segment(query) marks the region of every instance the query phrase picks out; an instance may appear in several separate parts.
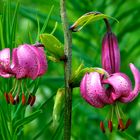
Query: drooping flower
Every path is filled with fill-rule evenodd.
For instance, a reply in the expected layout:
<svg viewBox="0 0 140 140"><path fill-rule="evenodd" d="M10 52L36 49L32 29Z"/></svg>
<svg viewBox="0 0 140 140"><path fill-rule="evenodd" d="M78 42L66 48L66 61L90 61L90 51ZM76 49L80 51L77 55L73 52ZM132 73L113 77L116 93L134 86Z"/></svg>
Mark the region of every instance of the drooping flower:
<svg viewBox="0 0 140 140"><path fill-rule="evenodd" d="M130 64L130 67L134 77L135 81L135 86L133 90L132 89L132 85L130 80L128 76L123 73L120 72L112 74L107 78L102 78L102 77L99 73L95 72L87 73L83 78L80 85L80 89L82 97L90 104L95 107L100 108L101 108L108 104L113 104L117 101L124 103L130 102L136 98L138 94L140 86L140 73L136 67L132 64ZM109 87L107 88L106 89L106 84Z"/></svg>
<svg viewBox="0 0 140 140"><path fill-rule="evenodd" d="M120 115L118 115L119 113L118 107L118 102L127 103L133 101L137 96L139 92L140 86L140 73L138 69L132 64L130 64L130 68L133 74L135 82L135 86L133 90L132 87L132 85L130 80L128 76L125 74L120 72L112 74L110 74L110 76L105 78L104 76L96 72L86 73L81 82L80 87L80 91L82 96L88 103L97 108L101 108L105 106L106 105L111 104L113 109L113 113L115 111L117 110L118 112L117 114L119 129L123 130L128 128L128 121L124 127L123 122ZM108 122L108 126L110 130L111 133L112 131L113 126L112 121L112 117ZM101 127L102 131L105 132L104 127L103 128ZM103 125L100 124L100 126L103 126ZM115 110L114 109L115 106Z"/></svg>
<svg viewBox="0 0 140 140"><path fill-rule="evenodd" d="M85 74L85 75L82 80L80 86L80 91L82 96L88 103L97 108L101 108L105 106L106 105L111 104L112 107L111 112L116 112L117 117L118 121L118 129L122 130L122 131L128 128L128 127L131 123L130 119L129 118L125 125L123 124L123 120L120 112L121 112L119 107L118 102L125 103L127 103L133 101L137 96L139 92L140 88L140 73L138 69L132 64L130 64L130 68L132 72L134 77L135 83L134 89L132 89L132 85L130 80L128 76L125 74L120 72L120 53L116 36L111 32L110 26L108 31L105 35L103 39L102 46L102 65L103 69L107 72L109 76L102 75L96 72L89 73ZM112 114L108 122L108 127L110 131L111 133L113 128L112 118ZM100 123L100 127L103 132L105 132L105 130L102 120ZM107 26L108 28L108 24L107 22Z"/></svg>
<svg viewBox="0 0 140 140"><path fill-rule="evenodd" d="M18 79L23 78L28 78L26 77L33 79L37 78L38 76L42 75L46 72L47 68L47 63L44 51L45 50L41 47L36 47L33 45L23 44L25 45L21 45L17 48L14 48L12 54L12 64L10 64L10 50L9 48L3 49L5 50L0 51L0 76L5 77L9 77L14 76Z"/></svg>
<svg viewBox="0 0 140 140"><path fill-rule="evenodd" d="M31 45L27 44L23 44L25 45L21 45L17 48L14 48L12 52L12 59L10 63L10 49L8 48L6 48L1 51L0 52L0 76L5 77L3 78L15 77L19 81L26 78L30 78L33 79L33 80L42 75L47 71L47 62L43 46L40 44ZM15 104L19 99L18 95L19 93L13 98L13 96L10 90L9 94L5 93L5 96L7 103L12 102L10 103ZM30 94L27 102L32 106L35 100L35 96ZM25 96L23 96L24 93L22 93L22 99L22 104L25 104ZM20 88L21 86L21 82L16 82L16 84L19 83L19 88L16 90L18 90L18 93ZM15 88L13 89L16 89L16 85ZM17 96L18 98L16 98ZM24 100L23 98L24 97Z"/></svg>

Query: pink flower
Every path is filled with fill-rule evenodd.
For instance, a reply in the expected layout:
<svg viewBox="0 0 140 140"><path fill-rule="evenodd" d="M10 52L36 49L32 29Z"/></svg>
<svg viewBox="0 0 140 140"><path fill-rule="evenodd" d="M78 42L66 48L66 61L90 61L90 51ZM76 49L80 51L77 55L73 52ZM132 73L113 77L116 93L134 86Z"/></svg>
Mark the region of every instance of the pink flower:
<svg viewBox="0 0 140 140"><path fill-rule="evenodd" d="M127 129L130 124L131 124L131 120L129 118L124 126L122 117L121 113L123 112L119 110L121 110L119 107L118 102L127 103L133 101L138 95L140 88L140 73L138 69L132 64L130 64L130 68L132 72L134 77L135 83L134 89L132 89L132 85L130 80L128 76L125 74L120 72L120 53L116 36L111 32L111 28L107 20L105 19L103 20L105 21L107 28L107 32L104 37L103 39L102 46L102 65L103 69L107 72L109 76L105 77L105 75L102 75L96 72L87 73L83 78L80 85L80 91L82 96L88 103L97 108L101 108L105 106L105 105L112 104L111 113L108 123L108 127L110 131L111 132L112 132L113 126L112 119L113 121L113 115L115 111L118 121L118 129L123 130ZM105 128L102 120L100 123L100 127L103 133L105 133Z"/></svg>
<svg viewBox="0 0 140 140"><path fill-rule="evenodd" d="M33 79L37 78L37 77L42 75L46 72L47 68L47 62L45 54L43 47L36 47L33 45L23 44L25 45L21 45L17 48L14 48L12 54L12 64L10 64L10 49L8 48L6 48L1 51L0 52L0 76L4 77L8 77L15 76L17 79L29 77L29 78Z"/></svg>
<svg viewBox="0 0 140 140"><path fill-rule="evenodd" d="M135 81L135 86L133 90L132 89L132 85L130 80L128 76L123 73L120 72L112 74L107 78L106 79L102 78L102 77L99 73L95 72L87 73L83 78L80 85L80 89L82 97L90 104L95 107L100 108L101 108L108 104L113 104L117 101L124 103L129 102L130 102L136 98L138 94L140 87L140 73L136 67L132 64L130 64L130 67L134 77ZM108 88L105 87L108 86Z"/></svg>
<svg viewBox="0 0 140 140"><path fill-rule="evenodd" d="M14 48L12 52L12 61L10 64L10 49L8 48L6 48L1 51L0 52L0 76L7 78L12 76L16 77L15 84L14 84L12 89L7 93L7 92L4 93L7 103L10 103L14 105L18 103L19 103L19 98L21 98L21 96L19 94L21 91L22 93L22 105L29 104L30 104L31 107L34 103L36 98L35 97L34 93L30 93L29 90L25 84L23 85L25 87L21 90L22 79L21 81L17 79L28 78L35 79L39 76L43 75L46 72L47 68L47 62L43 46L41 44L37 44L33 45L23 44L25 45L21 45L17 48ZM26 101L26 96L29 99L27 100ZM29 94L24 94L27 93Z"/></svg>

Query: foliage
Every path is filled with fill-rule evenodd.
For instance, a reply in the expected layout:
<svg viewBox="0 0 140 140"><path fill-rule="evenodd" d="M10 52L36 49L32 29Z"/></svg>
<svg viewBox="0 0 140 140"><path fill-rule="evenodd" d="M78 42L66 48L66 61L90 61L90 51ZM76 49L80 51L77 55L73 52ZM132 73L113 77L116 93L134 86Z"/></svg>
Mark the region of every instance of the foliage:
<svg viewBox="0 0 140 140"><path fill-rule="evenodd" d="M32 83L34 81L25 81L28 83L28 87L36 92L37 101L33 107L18 105L13 106L6 103L3 95L5 91L9 91L13 84L11 79L0 78L0 120L1 124L0 129L0 139L10 140L12 133L15 137L11 139L25 140L23 139L44 140L61 140L63 135L63 108L61 111L61 116L59 120L59 124L54 128L52 118L54 101L57 89L64 86L63 63L53 63L49 60L48 65L48 70L46 74L38 80L34 82L36 86ZM39 40L39 35L42 33L51 33L61 41L59 42L63 42L63 34L59 9L59 0L27 0L21 1L13 0L11 4L7 1L0 1L0 49L7 47L13 48L23 43L34 43ZM129 63L132 62L140 69L140 56L139 37L140 31L139 27L140 21L139 17L140 13L140 0L136 0L135 3L130 0L125 1L119 0L115 1L109 0L108 1L102 0L86 0L82 1L67 1L67 11L70 25L82 15L90 11L99 11L117 19L120 22L118 23L111 19L110 20L113 32L117 35L121 54L121 71L127 73L133 80L129 67ZM117 139L123 140L124 139L140 139L140 118L139 120L140 112L139 108L140 106L140 98L138 98L133 102L126 105L121 104L124 111L132 120L132 125L124 133L117 130L103 134L99 128L99 122L105 118L108 115L109 109L107 105L104 109L96 109L86 103L80 96L79 88L75 88L73 91L72 118L72 140L84 140ZM73 44L72 69L74 73L82 61L88 67L101 67L101 43L105 30L105 25L101 20L96 22L92 22L81 31L77 33L73 33ZM4 121L8 119L8 124ZM35 88L39 85L38 89ZM8 136L5 139L4 136Z"/></svg>

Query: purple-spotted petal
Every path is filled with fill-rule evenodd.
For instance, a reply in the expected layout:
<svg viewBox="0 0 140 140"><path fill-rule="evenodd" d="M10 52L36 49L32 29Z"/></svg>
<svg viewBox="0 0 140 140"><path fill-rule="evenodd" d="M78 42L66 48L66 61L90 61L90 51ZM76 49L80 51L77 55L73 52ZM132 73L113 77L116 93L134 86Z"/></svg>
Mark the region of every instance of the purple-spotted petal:
<svg viewBox="0 0 140 140"><path fill-rule="evenodd" d="M10 65L10 49L8 48L6 48L0 51L0 76L7 78L12 76L13 75L9 72L11 72Z"/></svg>
<svg viewBox="0 0 140 140"><path fill-rule="evenodd" d="M127 97L130 93L132 90L131 82L127 75L126 75L122 73L115 73L111 75L108 79L104 80L104 83L109 84L111 87L112 91L109 91L112 93L110 93L114 101L120 98L121 97Z"/></svg>
<svg viewBox="0 0 140 140"><path fill-rule="evenodd" d="M130 68L133 74L135 82L135 86L133 91L131 91L127 97L122 97L121 96L120 101L124 103L129 102L130 102L136 98L139 92L140 86L140 73L138 69L132 64L130 64Z"/></svg>
<svg viewBox="0 0 140 140"><path fill-rule="evenodd" d="M93 73L88 74L87 72L83 78L80 84L80 89L82 97L90 104L95 107L100 108L104 106L104 103L99 99L98 92L100 92L100 89L98 89L94 90L94 88L92 84L94 80L93 77L94 77L94 73Z"/></svg>
<svg viewBox="0 0 140 140"><path fill-rule="evenodd" d="M39 61L38 66L39 66L38 69L38 76L42 75L46 72L48 65L47 67L47 62L45 54L44 49L43 47L37 47L31 46L33 47L30 47L35 53L37 56Z"/></svg>
<svg viewBox="0 0 140 140"><path fill-rule="evenodd" d="M116 36L111 32L110 32L106 33L106 34L103 39L102 46L102 67L110 74L114 73L119 72L120 68L120 53L117 40Z"/></svg>
<svg viewBox="0 0 140 140"><path fill-rule="evenodd" d="M33 79L34 79L38 76L38 72L39 66L38 67L39 62L38 58L35 53L30 47L30 45L25 44L18 47L18 48L13 50L12 59L13 63L12 64L12 71L16 74L16 78L18 78L29 77Z"/></svg>

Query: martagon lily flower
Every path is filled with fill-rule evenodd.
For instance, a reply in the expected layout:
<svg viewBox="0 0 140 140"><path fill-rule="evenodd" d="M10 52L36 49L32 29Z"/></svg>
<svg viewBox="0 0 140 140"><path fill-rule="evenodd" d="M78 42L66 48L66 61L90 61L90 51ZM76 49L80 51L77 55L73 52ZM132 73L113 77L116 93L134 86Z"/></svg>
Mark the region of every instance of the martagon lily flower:
<svg viewBox="0 0 140 140"><path fill-rule="evenodd" d="M33 45L25 44L24 45L20 45L18 48L14 48L12 52L12 60L10 63L10 49L8 48L6 48L1 51L0 52L0 76L4 77L5 78L14 77L19 80L17 80L16 81L15 88L11 89L14 91L16 90L16 87L18 91L18 93L21 86L21 82L22 79L29 78L33 79L33 80L42 75L46 72L47 68L47 62L44 50L43 46L38 44ZM7 102L12 102L10 103L15 104L18 99L19 93L16 94L15 98L18 98L16 99L14 99L11 92L12 92L11 90L7 96L7 93L5 93L5 95ZM31 106L33 103L33 99L35 102L35 96L30 94L29 93L28 102ZM22 97L23 105L25 102L25 98L23 93ZM20 83L18 88L16 86L18 82L19 81L20 81L19 84Z"/></svg>
<svg viewBox="0 0 140 140"><path fill-rule="evenodd" d="M108 72L108 76L105 76L100 74L96 72L86 73L83 78L80 84L80 91L83 98L91 105L97 108L101 108L105 106L106 105L111 104L112 106L112 115L115 110L117 116L118 122L118 129L123 130L127 129L131 122L129 118L127 122L126 121L126 125L123 124L122 116L120 114L120 109L118 103L119 102L123 103L127 103L133 101L137 96L139 92L140 86L140 73L138 69L131 63L130 64L130 68L132 72L134 77L135 83L134 89L132 89L132 84L129 78L126 74L120 72L120 52L118 46L117 40L114 34L110 32L108 32L105 36L103 40L102 49L102 65L105 71ZM112 120L112 116L111 116L108 122L108 127L111 133L113 127ZM101 120L100 125L100 126L103 132L105 132L105 130L103 122Z"/></svg>

